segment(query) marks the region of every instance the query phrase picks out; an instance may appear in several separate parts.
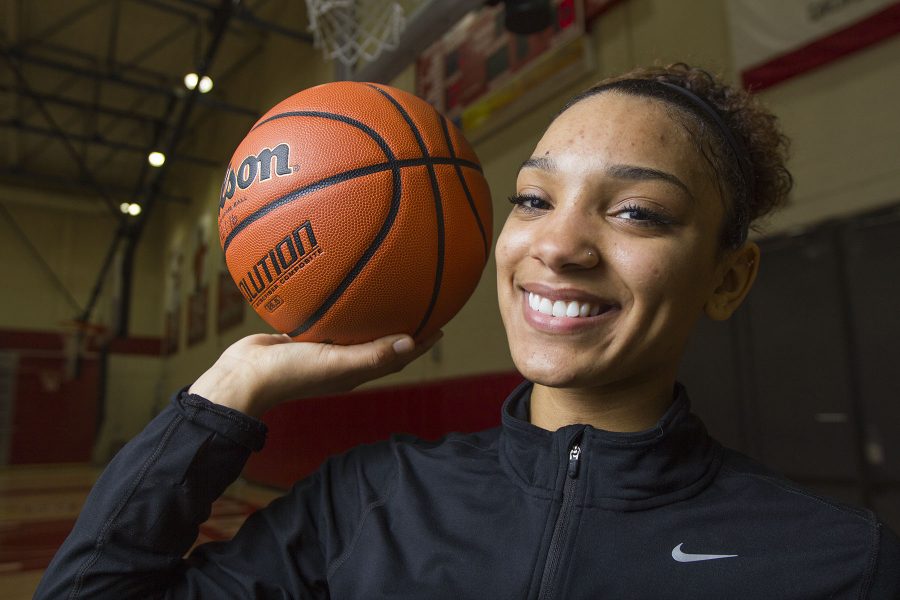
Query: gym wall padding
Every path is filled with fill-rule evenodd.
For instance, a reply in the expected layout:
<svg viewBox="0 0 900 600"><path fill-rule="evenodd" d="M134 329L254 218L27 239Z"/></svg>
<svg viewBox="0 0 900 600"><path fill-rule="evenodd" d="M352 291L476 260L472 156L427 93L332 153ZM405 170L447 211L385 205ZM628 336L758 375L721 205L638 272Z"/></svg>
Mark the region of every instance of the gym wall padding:
<svg viewBox="0 0 900 600"><path fill-rule="evenodd" d="M7 464L91 462L98 432L104 416L100 404L103 366L99 346L93 343L88 346L71 377L66 375L65 338L58 332L0 328L0 351L15 357L8 435L0 438ZM160 355L160 339L155 337L139 336L115 340L107 350L109 357L153 357Z"/></svg>
<svg viewBox="0 0 900 600"><path fill-rule="evenodd" d="M387 439L392 433L409 433L427 440L436 439L449 432L477 431L499 425L501 403L523 378L517 372L508 372L389 387L286 403L268 412L263 419L270 430L263 450L252 455L243 473L244 477L257 483L286 488L313 471L329 456L343 452L357 445Z"/></svg>
<svg viewBox="0 0 900 600"><path fill-rule="evenodd" d="M852 366L856 375L860 404L858 409L862 422L862 453L864 458L866 483L869 489L871 506L896 530L900 529L900 379L897 374L900 363L900 319L897 315L900 295L900 210L886 214L856 221L842 231L842 245L846 248L845 263L849 310L854 332Z"/></svg>
<svg viewBox="0 0 900 600"><path fill-rule="evenodd" d="M900 299L900 207L824 223L798 234L761 241L762 257L759 276L744 305L735 313L731 323L705 323L691 342L679 376L687 386L696 412L708 422L711 432L727 444L756 457L769 466L804 485L839 500L874 507L892 528L900 529L900 401L900 382L896 376L900 351L900 320L896 315Z"/></svg>
<svg viewBox="0 0 900 600"><path fill-rule="evenodd" d="M7 463L11 465L41 463L90 462L95 437L100 379L100 365L95 352L81 359L75 378L66 377L66 356L63 350L63 337L57 333L7 329L0 329L0 350L16 357L13 379L8 436L0 441L4 446Z"/></svg>
<svg viewBox="0 0 900 600"><path fill-rule="evenodd" d="M867 441L866 454L870 475L875 482L900 481L900 379L897 374L900 363L900 318L897 311L900 306L900 211L887 215L865 219L850 224L842 233L842 245L847 249L845 258L849 311L854 327L852 363L858 381L861 415L865 420L864 433Z"/></svg>
<svg viewBox="0 0 900 600"><path fill-rule="evenodd" d="M748 381L754 395L754 410L760 435L760 455L765 463L789 476L852 481L858 469L855 435L857 424L854 419L845 316L840 294L839 250L834 242L834 232L828 228L805 235L766 243L757 283L748 298L746 309L749 319L749 343L752 355Z"/></svg>

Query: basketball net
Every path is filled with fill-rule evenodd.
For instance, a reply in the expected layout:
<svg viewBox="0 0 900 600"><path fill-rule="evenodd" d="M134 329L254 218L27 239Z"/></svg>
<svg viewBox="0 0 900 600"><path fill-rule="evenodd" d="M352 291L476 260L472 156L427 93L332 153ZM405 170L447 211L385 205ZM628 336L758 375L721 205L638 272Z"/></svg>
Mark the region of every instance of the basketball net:
<svg viewBox="0 0 900 600"><path fill-rule="evenodd" d="M320 48L327 59L336 59L349 68L354 68L361 60L369 62L374 60L386 49L396 48L406 23L403 7L400 2L391 2L384 0L306 0L309 22L309 29L313 34L315 47Z"/></svg>

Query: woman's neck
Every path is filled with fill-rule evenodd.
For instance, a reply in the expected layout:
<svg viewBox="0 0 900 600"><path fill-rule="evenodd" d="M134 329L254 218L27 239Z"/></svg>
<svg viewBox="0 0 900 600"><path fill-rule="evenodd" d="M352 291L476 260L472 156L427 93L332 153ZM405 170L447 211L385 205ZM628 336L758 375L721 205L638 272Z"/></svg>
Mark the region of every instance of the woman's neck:
<svg viewBox="0 0 900 600"><path fill-rule="evenodd" d="M614 385L597 388L551 388L536 383L531 394L530 412L532 424L552 432L569 424L587 424L602 430L617 432L632 432L645 430L655 426L671 404L673 398L674 380L646 381L638 385Z"/></svg>

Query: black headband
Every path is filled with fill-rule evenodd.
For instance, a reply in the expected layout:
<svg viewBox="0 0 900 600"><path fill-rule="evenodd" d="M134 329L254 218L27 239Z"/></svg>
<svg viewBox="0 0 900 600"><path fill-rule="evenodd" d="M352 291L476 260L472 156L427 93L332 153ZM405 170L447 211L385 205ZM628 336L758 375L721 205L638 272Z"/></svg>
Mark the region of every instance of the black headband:
<svg viewBox="0 0 900 600"><path fill-rule="evenodd" d="M748 202L733 202L738 228L736 235L732 234L729 241L736 247L740 246L747 238L749 223L748 204L753 195L753 172L749 154L744 143L736 136L715 107L709 102L688 89L669 82L651 79L623 79L594 87L570 101L565 108L586 97L606 90L620 89L630 94L668 99L682 106L688 105L716 127L730 149L738 166L744 192ZM654 89L663 93L661 94L651 93ZM678 102L673 96L678 96L682 101Z"/></svg>
<svg viewBox="0 0 900 600"><path fill-rule="evenodd" d="M730 147L738 163L743 183L747 186L748 192L752 192L752 166L750 162L749 153L741 140L735 136L731 129L722 118L720 114L710 103L686 88L663 81L659 83L681 95L702 111L711 120L715 123Z"/></svg>

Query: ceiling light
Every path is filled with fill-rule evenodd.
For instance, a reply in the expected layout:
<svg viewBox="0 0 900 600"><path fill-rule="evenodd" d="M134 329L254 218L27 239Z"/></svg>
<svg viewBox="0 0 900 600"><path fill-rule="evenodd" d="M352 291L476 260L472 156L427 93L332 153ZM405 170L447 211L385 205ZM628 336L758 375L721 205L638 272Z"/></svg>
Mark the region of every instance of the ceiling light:
<svg viewBox="0 0 900 600"><path fill-rule="evenodd" d="M199 80L199 91L204 94L209 92L213 87L213 82L211 78L205 75Z"/></svg>
<svg viewBox="0 0 900 600"><path fill-rule="evenodd" d="M199 79L198 73L190 72L184 76L184 84L187 89L192 90L197 87Z"/></svg>
<svg viewBox="0 0 900 600"><path fill-rule="evenodd" d="M128 212L130 205L130 203L126 202L124 202L120 204L120 210L123 214Z"/></svg>
<svg viewBox="0 0 900 600"><path fill-rule="evenodd" d="M200 93L208 93L213 87L213 81L209 76L205 75L201 77L196 72L190 72L184 76L184 85L189 91L199 87Z"/></svg>
<svg viewBox="0 0 900 600"><path fill-rule="evenodd" d="M136 216L140 214L142 209L140 205L136 203L133 203L129 205L128 210L128 214L132 216Z"/></svg>
<svg viewBox="0 0 900 600"><path fill-rule="evenodd" d="M148 162L155 167L160 167L164 164L166 159L165 155L161 152L157 151L149 152L148 158Z"/></svg>

